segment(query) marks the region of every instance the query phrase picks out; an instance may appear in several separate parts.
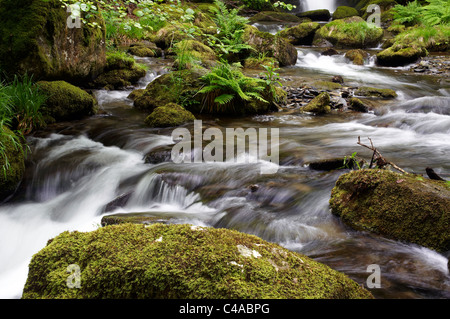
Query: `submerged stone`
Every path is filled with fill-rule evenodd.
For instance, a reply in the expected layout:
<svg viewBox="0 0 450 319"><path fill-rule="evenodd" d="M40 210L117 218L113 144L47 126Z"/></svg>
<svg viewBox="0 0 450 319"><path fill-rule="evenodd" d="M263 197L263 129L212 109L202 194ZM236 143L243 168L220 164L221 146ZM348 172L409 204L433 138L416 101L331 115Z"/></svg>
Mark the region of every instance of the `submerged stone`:
<svg viewBox="0 0 450 319"><path fill-rule="evenodd" d="M47 246L34 255L29 265L29 272L22 297L26 299L49 298L53 299L70 298L97 299L97 298L140 299L160 298L169 299L214 299L227 298L231 299L268 298L323 298L328 299L373 298L371 293L343 274L306 256L288 250L278 245L267 242L255 236L232 230L193 226L185 224L171 225L158 224L140 225L126 223L120 225L106 226L91 232L64 232L48 242ZM68 278L67 267L71 264L79 265L80 271L79 289L69 288L67 284Z"/></svg>
<svg viewBox="0 0 450 319"><path fill-rule="evenodd" d="M393 239L417 244L442 252L450 249L450 189L444 182L429 180L413 174L399 174L388 170L374 169L363 169L344 174L338 180L331 194L330 204L333 214L339 216L344 223L357 230L363 230L371 232Z"/></svg>

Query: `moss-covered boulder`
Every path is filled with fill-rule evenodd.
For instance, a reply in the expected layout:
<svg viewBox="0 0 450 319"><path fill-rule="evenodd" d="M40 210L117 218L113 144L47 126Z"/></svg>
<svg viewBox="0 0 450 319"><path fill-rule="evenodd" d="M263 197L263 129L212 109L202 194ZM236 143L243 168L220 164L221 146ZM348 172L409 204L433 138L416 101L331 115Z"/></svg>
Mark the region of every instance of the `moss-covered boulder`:
<svg viewBox="0 0 450 319"><path fill-rule="evenodd" d="M340 83L329 81L316 81L312 84L312 88L313 87L320 90L331 91L337 90L342 88L342 86Z"/></svg>
<svg viewBox="0 0 450 319"><path fill-rule="evenodd" d="M346 6L340 6L333 12L332 17L333 20L342 19L359 15L357 10L355 8Z"/></svg>
<svg viewBox="0 0 450 319"><path fill-rule="evenodd" d="M353 93L357 96L370 97L382 98L387 99L392 99L397 97L397 94L394 90L390 89L382 89L370 87L362 86L364 87L360 87Z"/></svg>
<svg viewBox="0 0 450 319"><path fill-rule="evenodd" d="M107 63L104 72L97 77L91 84L91 87L111 90L116 89L120 89L131 86L132 84L136 84L146 73L146 69L141 65L135 62L133 57L122 52L107 52Z"/></svg>
<svg viewBox="0 0 450 319"><path fill-rule="evenodd" d="M243 64L244 68L251 69L265 70L265 67L269 66L277 68L279 67L279 63L278 62L275 58L271 57L266 57L258 58L254 57L250 57L246 59L245 59Z"/></svg>
<svg viewBox="0 0 450 319"><path fill-rule="evenodd" d="M35 79L42 80L65 80L76 84L80 84L97 76L105 66L105 27L104 22L100 15L93 15L89 20L98 24L101 28L95 28L85 25L80 28L70 26L67 22L69 15L58 0L20 0L14 1L0 0L0 69L9 74L24 73L33 74Z"/></svg>
<svg viewBox="0 0 450 319"><path fill-rule="evenodd" d="M321 27L317 22L305 22L307 23L302 23L292 27L281 30L277 35L286 39L290 43L294 45L311 45L314 39L315 32Z"/></svg>
<svg viewBox="0 0 450 319"><path fill-rule="evenodd" d="M64 81L41 81L36 83L39 88L48 98L45 105L41 107L41 111L47 123L75 120L78 119L95 114L97 111L97 102L95 98L85 91L75 86Z"/></svg>
<svg viewBox="0 0 450 319"><path fill-rule="evenodd" d="M195 120L195 116L193 114L177 104L173 103L169 103L164 106L157 107L145 120L145 124L151 127L156 127L160 128L165 127L172 127L179 126L188 122L191 122Z"/></svg>
<svg viewBox="0 0 450 319"><path fill-rule="evenodd" d="M319 45L322 41L327 41L336 47L341 48L347 48L351 49L373 47L377 45L383 39L383 30L368 23L359 17L351 17L348 18L336 20L329 23L320 28L316 33L313 44Z"/></svg>
<svg viewBox="0 0 450 319"><path fill-rule="evenodd" d="M22 148L22 145L18 138L11 130L4 126L0 127L0 202L13 193L17 188L23 176L25 169L24 156L24 152ZM14 139L17 142L13 142Z"/></svg>
<svg viewBox="0 0 450 319"><path fill-rule="evenodd" d="M428 51L422 46L415 46L406 47L402 45L395 45L396 44L380 52L376 56L376 63L381 66L395 67L407 65L416 62L419 58L424 57L428 55Z"/></svg>
<svg viewBox="0 0 450 319"><path fill-rule="evenodd" d="M304 20L291 13L284 12L270 11L261 11L263 12L259 12L253 16L248 19L250 23L263 22L268 22L289 23L300 23Z"/></svg>
<svg viewBox="0 0 450 319"><path fill-rule="evenodd" d="M331 112L330 99L330 95L326 92L322 92L306 105L301 108L301 111L311 113L317 114L317 115L329 113Z"/></svg>
<svg viewBox="0 0 450 319"><path fill-rule="evenodd" d="M361 112L365 113L369 111L369 108L359 99L354 97L349 99L349 105L350 109L355 110L353 111Z"/></svg>
<svg viewBox="0 0 450 319"><path fill-rule="evenodd" d="M353 64L358 65L364 65L365 59L369 57L369 55L366 51L359 49L353 49L355 50L350 50L346 52L345 57L351 61L352 61Z"/></svg>
<svg viewBox="0 0 450 319"><path fill-rule="evenodd" d="M317 9L319 10L304 11L306 12L297 13L296 16L300 18L308 18L312 20L313 21L329 21L331 18L331 14L329 10L325 9Z"/></svg>
<svg viewBox="0 0 450 319"><path fill-rule="evenodd" d="M243 42L253 47L256 53L264 54L269 57L274 57L278 61L280 66L296 65L298 53L296 48L285 39L266 32L259 31L256 27L247 25L242 38Z"/></svg>
<svg viewBox="0 0 450 319"><path fill-rule="evenodd" d="M127 52L132 55L140 57L161 57L162 55L162 49L158 48L155 43L147 41L142 41L140 42L131 44L129 47Z"/></svg>
<svg viewBox="0 0 450 319"><path fill-rule="evenodd" d="M319 298L330 299L373 298L369 292L343 274L300 254L288 250L278 245L267 242L257 237L232 230L201 227L183 224L177 225L154 224L149 226L130 224L103 227L93 232L64 232L48 242L47 246L34 255L29 265L29 272L23 293L23 299L49 298L54 299L71 298L94 299L100 298L135 299L153 299L157 298L172 299L236 299ZM71 264L78 265L80 272L79 288L69 288L67 268Z"/></svg>
<svg viewBox="0 0 450 319"><path fill-rule="evenodd" d="M196 69L176 71L164 74L153 81L147 86L144 93L139 95L134 101L134 106L141 110L152 112L155 108L164 106L169 103L178 103L180 100L185 99L190 103L200 104L200 96L196 94L204 84L201 80L201 77L207 72L206 69L202 69L196 68Z"/></svg>
<svg viewBox="0 0 450 319"><path fill-rule="evenodd" d="M450 188L444 182L429 180L413 174L399 174L388 170L370 169L364 169L351 172L340 177L332 191L330 203L333 214L339 216L344 223L358 230L366 230L393 239L418 244L439 251L448 251L450 247Z"/></svg>

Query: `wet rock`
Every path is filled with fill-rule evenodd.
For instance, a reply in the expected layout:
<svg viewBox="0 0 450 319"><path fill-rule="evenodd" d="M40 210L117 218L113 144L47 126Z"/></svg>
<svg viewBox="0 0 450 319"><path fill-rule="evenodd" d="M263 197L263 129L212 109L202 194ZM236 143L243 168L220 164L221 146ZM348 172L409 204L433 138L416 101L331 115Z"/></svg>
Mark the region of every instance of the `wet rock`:
<svg viewBox="0 0 450 319"><path fill-rule="evenodd" d="M105 207L103 211L105 213L113 211L119 208L123 208L127 204L133 193L134 192L129 192L119 196L112 201L108 203Z"/></svg>
<svg viewBox="0 0 450 319"><path fill-rule="evenodd" d="M329 113L331 112L330 101L330 95L326 92L322 92L310 102L305 106L301 108L301 111L306 112L310 112L318 115L323 114Z"/></svg>
<svg viewBox="0 0 450 319"><path fill-rule="evenodd" d="M172 146L163 146L155 149L146 154L144 160L146 164L157 164L171 161L171 158Z"/></svg>
<svg viewBox="0 0 450 319"><path fill-rule="evenodd" d="M325 9L321 9L317 10L314 10L297 13L296 16L300 18L309 18L313 21L329 21L331 18L331 14L329 10Z"/></svg>
<svg viewBox="0 0 450 319"><path fill-rule="evenodd" d="M393 67L402 66L416 62L420 58L428 55L428 53L426 49L422 47L404 47L400 45L394 45L382 51L376 55L377 59L376 61L378 65L382 66L386 66Z"/></svg>
<svg viewBox="0 0 450 319"><path fill-rule="evenodd" d="M367 113L369 110L369 109L360 99L356 98L351 98L349 101L349 105L352 110L359 112Z"/></svg>
<svg viewBox="0 0 450 319"><path fill-rule="evenodd" d="M293 14L285 12L267 11L261 11L256 14L248 19L250 23L263 22L268 22L289 23L302 23L303 19L300 18Z"/></svg>
<svg viewBox="0 0 450 319"><path fill-rule="evenodd" d="M333 76L333 78L331 80L332 82L342 84L344 83L344 80L342 76L338 75L337 76Z"/></svg>
<svg viewBox="0 0 450 319"><path fill-rule="evenodd" d="M370 87L359 87L354 93L356 96L373 97L388 99L392 99L397 97L397 95L395 91L391 89L382 89Z"/></svg>
<svg viewBox="0 0 450 319"><path fill-rule="evenodd" d="M123 213L121 214L117 214L109 215L102 217L101 222L102 227L110 225L118 225L127 223L136 224L142 224L146 225L153 224L157 223L166 224L172 219L171 217L163 218L159 216L152 215L151 213Z"/></svg>
<svg viewBox="0 0 450 319"><path fill-rule="evenodd" d="M345 57L351 61L352 61L353 64L358 65L364 65L364 61L369 55L366 51L359 49L356 49L346 52Z"/></svg>
<svg viewBox="0 0 450 319"><path fill-rule="evenodd" d="M147 41L141 41L143 42L134 43L130 45L127 52L135 56L142 57L160 57L164 54L162 49L157 47L155 43Z"/></svg>
<svg viewBox="0 0 450 319"><path fill-rule="evenodd" d="M363 165L363 161L350 156L349 157L329 159L321 160L313 162L308 163L309 168L314 170L323 171L327 171L343 169L355 169Z"/></svg>
<svg viewBox="0 0 450 319"><path fill-rule="evenodd" d="M322 52L321 51L321 55L328 56L339 55L339 53L336 49L332 48L330 48L326 50Z"/></svg>
<svg viewBox="0 0 450 319"><path fill-rule="evenodd" d="M29 265L29 271L22 298L27 299L47 298L52 299L101 299L133 299L137 298L146 299L158 298L171 299L208 299L212 298L263 299L271 298L280 299L306 299L313 298L334 299L373 298L371 293L343 274L304 255L292 251L254 236L233 230L180 224L162 224L140 225L126 223L103 227L91 232L70 232L66 231L49 241L46 247L34 255ZM81 287L75 289L66 286L67 272L67 260L80 266Z"/></svg>
<svg viewBox="0 0 450 319"><path fill-rule="evenodd" d="M358 230L363 230L375 233L393 239L418 244L441 252L450 250L450 230L448 226L450 222L450 190L444 182L431 180L412 174L399 174L388 170L372 169L363 169L344 174L338 180L332 191L330 203L333 214L339 216L344 223Z"/></svg>
<svg viewBox="0 0 450 319"><path fill-rule="evenodd" d="M359 15L357 10L355 8L346 6L340 6L336 8L337 9L333 12L332 19L334 20L346 18Z"/></svg>

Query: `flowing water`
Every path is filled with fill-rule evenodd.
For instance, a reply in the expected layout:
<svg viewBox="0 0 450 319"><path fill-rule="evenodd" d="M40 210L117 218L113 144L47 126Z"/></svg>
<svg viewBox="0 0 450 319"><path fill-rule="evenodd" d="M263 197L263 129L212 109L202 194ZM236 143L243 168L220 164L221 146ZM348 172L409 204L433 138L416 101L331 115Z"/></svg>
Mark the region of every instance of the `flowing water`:
<svg viewBox="0 0 450 319"><path fill-rule="evenodd" d="M368 276L367 267L374 263L381 267L381 288L370 290L377 298L450 298L450 278L447 266L448 256L414 245L401 243L349 229L330 213L328 201L335 182L344 171L321 172L310 170L305 163L315 160L346 156L356 151L368 160L371 155L356 144L358 135L363 139L370 137L386 157L407 170L423 173L426 166L432 166L438 174L450 174L450 89L439 84L435 78L404 73L404 69L382 69L369 62L363 66L350 65L342 56L325 57L310 48L299 48L298 64L281 70L281 77L325 80L336 74L343 76L347 85L368 85L395 89L399 96L396 100L380 104L374 112L362 114L335 114L319 117L282 112L240 119L203 119L203 127L234 128L280 128L280 164L275 175L260 175L261 165L274 165L263 161L253 164L227 162L223 163L177 164L169 161L157 164L145 164L144 154L174 145L171 135L172 129L151 129L143 125L144 114L134 109L127 96L131 91L96 91L103 113L81 121L59 124L29 138L31 153L25 178L17 195L0 207L0 298L19 298L26 280L29 262L33 254L43 248L48 240L66 230L90 231L100 227L100 219L107 214L149 213L171 222L233 229L256 235L292 250L302 253L345 273L360 284L365 284ZM138 86L142 87L164 72L164 66L152 59L142 59L151 69ZM106 213L104 206L122 194L131 194L125 206ZM258 191L251 191L249 185L259 185Z"/></svg>

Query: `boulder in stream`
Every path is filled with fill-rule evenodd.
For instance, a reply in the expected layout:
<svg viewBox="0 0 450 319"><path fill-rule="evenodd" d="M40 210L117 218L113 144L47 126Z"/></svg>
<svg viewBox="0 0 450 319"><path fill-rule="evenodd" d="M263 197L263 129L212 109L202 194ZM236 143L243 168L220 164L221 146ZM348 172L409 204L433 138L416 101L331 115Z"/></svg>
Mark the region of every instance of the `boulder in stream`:
<svg viewBox="0 0 450 319"><path fill-rule="evenodd" d="M313 21L329 21L331 17L331 14L329 10L325 9L319 9L317 10L313 10L297 13L296 16L300 18L308 18L312 20Z"/></svg>
<svg viewBox="0 0 450 319"><path fill-rule="evenodd" d="M322 92L317 96L310 102L305 106L300 109L304 112L310 112L316 114L324 114L329 113L331 112L330 101L330 95L326 92Z"/></svg>
<svg viewBox="0 0 450 319"><path fill-rule="evenodd" d="M177 104L173 103L169 103L164 106L161 106L153 110L153 111L145 120L145 124L151 127L159 128L166 127L172 127L179 126L188 122L191 122L195 120L195 116L190 112L185 109L181 106Z"/></svg>
<svg viewBox="0 0 450 319"><path fill-rule="evenodd" d="M392 99L397 97L397 94L394 90L390 89L382 89L370 87L362 86L357 89L354 94L357 96L372 97L388 99Z"/></svg>
<svg viewBox="0 0 450 319"><path fill-rule="evenodd" d="M357 230L369 231L391 239L413 243L441 252L450 250L450 188L445 182L435 181L411 174L399 174L388 170L374 169L361 169L342 175L337 181L332 191L330 202L332 213L340 217L344 223Z"/></svg>
<svg viewBox="0 0 450 319"><path fill-rule="evenodd" d="M36 83L43 94L48 96L46 103L41 109L41 111L47 123L75 120L95 114L97 111L97 102L95 98L84 90L64 81L41 81Z"/></svg>
<svg viewBox="0 0 450 319"><path fill-rule="evenodd" d="M294 45L311 45L313 41L315 33L320 27L319 23L313 22L302 23L297 25L293 27L287 28L279 32L278 31L278 36L285 38L289 42Z"/></svg>
<svg viewBox="0 0 450 319"><path fill-rule="evenodd" d="M163 224L141 225L127 223L103 227L91 232L64 232L48 242L47 246L34 255L29 265L29 274L22 294L22 299L59 299L66 298L95 299L99 298L136 299L162 298L167 299L218 299L222 298L245 299L272 299L315 298L332 299L373 298L370 292L343 274L310 258L254 236L233 230L178 224L167 225ZM79 288L69 288L67 267L73 264L80 266L80 277Z"/></svg>

